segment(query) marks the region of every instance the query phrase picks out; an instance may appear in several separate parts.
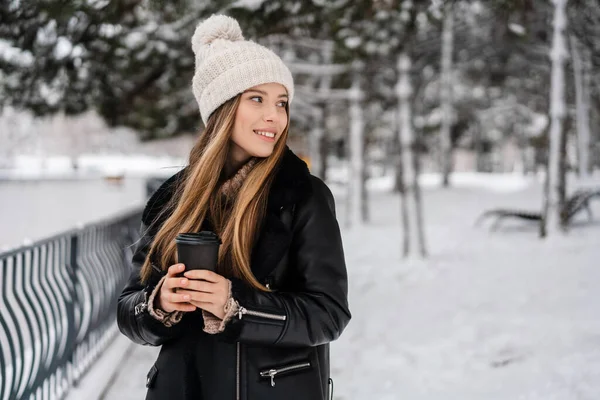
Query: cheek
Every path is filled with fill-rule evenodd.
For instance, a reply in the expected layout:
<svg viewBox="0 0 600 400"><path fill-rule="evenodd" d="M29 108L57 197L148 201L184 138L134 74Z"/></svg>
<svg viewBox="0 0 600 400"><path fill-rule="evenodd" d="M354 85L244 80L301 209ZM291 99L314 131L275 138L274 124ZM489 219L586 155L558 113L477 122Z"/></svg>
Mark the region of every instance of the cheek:
<svg viewBox="0 0 600 400"><path fill-rule="evenodd" d="M283 132L283 129L284 131L288 124L288 122L287 113L283 113L283 114L281 118L280 127L280 131Z"/></svg>

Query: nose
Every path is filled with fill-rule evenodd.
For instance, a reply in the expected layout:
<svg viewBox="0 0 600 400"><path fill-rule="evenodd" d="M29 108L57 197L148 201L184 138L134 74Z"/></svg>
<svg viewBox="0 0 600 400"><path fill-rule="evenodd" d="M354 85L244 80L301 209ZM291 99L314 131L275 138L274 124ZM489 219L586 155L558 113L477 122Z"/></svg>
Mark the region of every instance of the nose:
<svg viewBox="0 0 600 400"><path fill-rule="evenodd" d="M265 122L277 122L278 118L278 112L277 107L276 105L272 106L268 105L264 107L264 112L263 117Z"/></svg>

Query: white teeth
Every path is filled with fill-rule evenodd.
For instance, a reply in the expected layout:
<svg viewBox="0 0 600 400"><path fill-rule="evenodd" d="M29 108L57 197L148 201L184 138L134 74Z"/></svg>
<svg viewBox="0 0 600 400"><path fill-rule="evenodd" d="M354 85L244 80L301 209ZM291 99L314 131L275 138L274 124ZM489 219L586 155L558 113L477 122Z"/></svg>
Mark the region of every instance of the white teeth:
<svg viewBox="0 0 600 400"><path fill-rule="evenodd" d="M265 136L270 138L274 138L275 136L275 134L271 132L257 131L253 131L257 134Z"/></svg>

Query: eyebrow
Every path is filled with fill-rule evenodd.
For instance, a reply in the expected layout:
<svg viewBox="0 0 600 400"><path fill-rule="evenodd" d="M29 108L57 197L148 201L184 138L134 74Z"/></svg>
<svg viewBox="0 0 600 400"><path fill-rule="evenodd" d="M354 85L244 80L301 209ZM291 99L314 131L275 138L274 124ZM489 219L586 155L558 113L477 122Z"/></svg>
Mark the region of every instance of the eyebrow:
<svg viewBox="0 0 600 400"><path fill-rule="evenodd" d="M264 91L256 89L248 89L250 90L246 90L244 93L254 92L267 96L268 94ZM281 94L277 97L280 98L288 98L288 95L286 94Z"/></svg>

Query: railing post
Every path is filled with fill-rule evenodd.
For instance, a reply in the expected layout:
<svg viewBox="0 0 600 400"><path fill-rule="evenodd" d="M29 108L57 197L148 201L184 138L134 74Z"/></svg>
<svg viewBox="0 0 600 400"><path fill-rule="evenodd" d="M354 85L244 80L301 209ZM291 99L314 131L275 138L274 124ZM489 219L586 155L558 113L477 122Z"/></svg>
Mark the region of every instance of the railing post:
<svg viewBox="0 0 600 400"><path fill-rule="evenodd" d="M78 279L77 273L78 267L77 257L79 252L78 230L71 234L70 241L70 246L69 263L68 268L70 280L69 292L70 296L70 303L67 308L68 312L67 316L68 324L68 338L67 342L70 349L70 356L68 374L69 384L72 386L77 386L79 381L76 377L75 370L76 361L75 359L77 347L77 325L75 319L77 313L78 301L77 295Z"/></svg>

